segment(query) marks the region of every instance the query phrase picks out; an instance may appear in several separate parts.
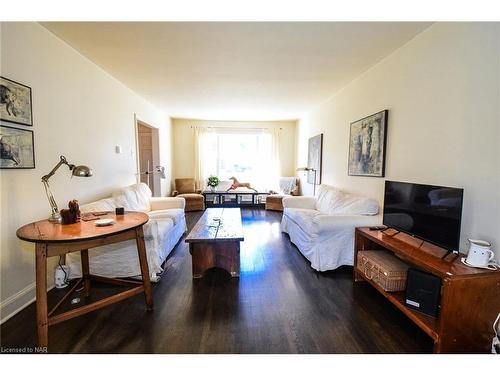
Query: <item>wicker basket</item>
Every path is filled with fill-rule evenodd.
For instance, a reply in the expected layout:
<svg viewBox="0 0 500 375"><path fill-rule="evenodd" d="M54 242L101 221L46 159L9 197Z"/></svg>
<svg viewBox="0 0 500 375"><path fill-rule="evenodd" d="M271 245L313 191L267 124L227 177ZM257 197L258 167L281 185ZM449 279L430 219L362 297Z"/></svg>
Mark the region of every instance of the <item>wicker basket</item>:
<svg viewBox="0 0 500 375"><path fill-rule="evenodd" d="M390 253L385 251L359 251L357 257L357 270L366 276L365 277L378 285L386 291L392 292L405 290L407 275L407 270L409 266Z"/></svg>

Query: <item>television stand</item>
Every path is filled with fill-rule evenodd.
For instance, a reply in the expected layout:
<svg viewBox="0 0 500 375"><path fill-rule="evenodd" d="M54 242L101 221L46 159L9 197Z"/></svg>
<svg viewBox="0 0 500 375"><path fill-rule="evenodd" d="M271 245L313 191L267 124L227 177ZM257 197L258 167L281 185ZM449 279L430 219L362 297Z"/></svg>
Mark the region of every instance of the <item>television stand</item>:
<svg viewBox="0 0 500 375"><path fill-rule="evenodd" d="M421 329L434 340L434 353L486 353L491 351L491 340L494 334L492 326L500 309L500 271L492 271L468 267L460 262L460 254L451 261L442 259L443 255L450 255L447 250L426 242L422 243L413 237L402 232L392 235L362 227L355 230L354 258L354 272L353 276L355 282L367 282L372 286ZM389 251L413 267L440 277L442 281L439 317L435 318L421 313L404 306L405 292L387 292L356 269L357 253L364 250L384 250Z"/></svg>
<svg viewBox="0 0 500 375"><path fill-rule="evenodd" d="M381 231L381 233L384 233L386 235L391 236L391 237L396 235L400 233L402 233L398 230L390 227L388 227Z"/></svg>
<svg viewBox="0 0 500 375"><path fill-rule="evenodd" d="M453 261L455 261L460 255L461 254L457 251L449 251L440 258L444 260L450 255L454 255Z"/></svg>

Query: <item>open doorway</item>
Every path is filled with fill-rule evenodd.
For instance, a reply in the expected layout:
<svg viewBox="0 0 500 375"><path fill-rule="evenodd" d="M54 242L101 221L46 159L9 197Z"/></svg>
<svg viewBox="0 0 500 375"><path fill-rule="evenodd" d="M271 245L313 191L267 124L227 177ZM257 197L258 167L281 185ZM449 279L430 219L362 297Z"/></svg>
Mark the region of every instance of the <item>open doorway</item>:
<svg viewBox="0 0 500 375"><path fill-rule="evenodd" d="M138 182L146 183L151 189L153 196L158 196L161 194L160 179L160 175L154 171L157 169L155 167L160 165L159 156L159 138L158 129L151 126L142 121L136 119L137 158Z"/></svg>

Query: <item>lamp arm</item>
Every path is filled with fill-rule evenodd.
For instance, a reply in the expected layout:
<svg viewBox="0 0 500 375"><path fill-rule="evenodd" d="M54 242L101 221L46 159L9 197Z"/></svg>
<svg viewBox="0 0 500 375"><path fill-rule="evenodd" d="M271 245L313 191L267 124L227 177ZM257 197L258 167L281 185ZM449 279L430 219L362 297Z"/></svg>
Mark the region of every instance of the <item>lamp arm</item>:
<svg viewBox="0 0 500 375"><path fill-rule="evenodd" d="M48 177L47 179L42 179L47 197L53 214L59 212L57 204L51 192L48 181Z"/></svg>
<svg viewBox="0 0 500 375"><path fill-rule="evenodd" d="M60 160L50 172L42 177L42 181L46 182L48 181L50 177L52 177L55 173L63 164L67 165L70 170L71 170L75 167L73 164L69 164L64 156L60 156Z"/></svg>
<svg viewBox="0 0 500 375"><path fill-rule="evenodd" d="M53 218L55 214L59 214L59 210L56 202L52 194L48 181L56 172L62 165L67 165L71 171L75 166L73 164L69 164L64 156L61 155L59 161L50 172L42 177L42 180L49 203L51 207Z"/></svg>

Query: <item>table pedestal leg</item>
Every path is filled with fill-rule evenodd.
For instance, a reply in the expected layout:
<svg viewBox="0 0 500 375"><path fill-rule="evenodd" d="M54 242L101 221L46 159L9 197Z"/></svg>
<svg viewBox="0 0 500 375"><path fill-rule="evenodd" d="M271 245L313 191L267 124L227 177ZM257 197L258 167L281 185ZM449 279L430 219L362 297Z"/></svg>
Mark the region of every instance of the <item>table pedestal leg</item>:
<svg viewBox="0 0 500 375"><path fill-rule="evenodd" d="M82 272L82 276L84 284L84 288L85 296L89 298L90 292L90 280L89 275L90 275L88 250L81 250L81 258Z"/></svg>
<svg viewBox="0 0 500 375"><path fill-rule="evenodd" d="M48 316L47 293L47 245L42 243L37 243L35 253L36 251L36 305L37 327L37 347L48 347Z"/></svg>
<svg viewBox="0 0 500 375"><path fill-rule="evenodd" d="M143 282L144 292L147 307L148 311L153 309L153 304L152 289L150 280L149 269L147 261L146 249L144 239L144 235L142 226L136 229L136 240L138 252L139 261L141 270L141 274Z"/></svg>

